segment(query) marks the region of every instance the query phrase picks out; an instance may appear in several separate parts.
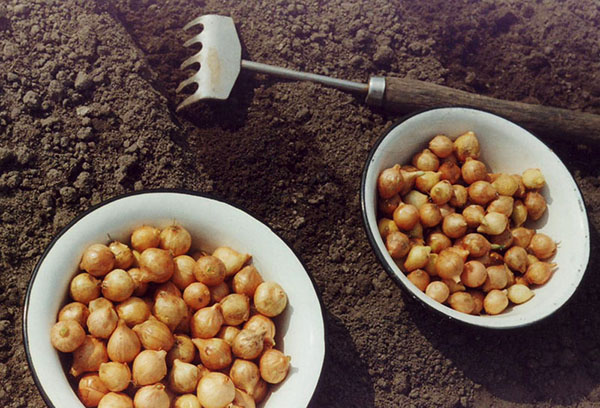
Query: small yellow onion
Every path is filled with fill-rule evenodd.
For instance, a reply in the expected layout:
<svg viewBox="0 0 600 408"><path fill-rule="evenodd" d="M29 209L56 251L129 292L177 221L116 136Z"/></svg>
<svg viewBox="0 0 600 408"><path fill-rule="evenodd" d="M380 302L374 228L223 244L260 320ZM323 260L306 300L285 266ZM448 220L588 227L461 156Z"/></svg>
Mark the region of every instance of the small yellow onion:
<svg viewBox="0 0 600 408"><path fill-rule="evenodd" d="M216 372L212 372L202 377L199 382L197 388L197 396L200 403L204 408L221 408L225 407L233 401L235 397L235 387L233 382L227 375Z"/></svg>
<svg viewBox="0 0 600 408"><path fill-rule="evenodd" d="M191 246L192 240L190 233L183 227L176 225L171 225L162 230L159 235L160 245L159 243L160 248L170 251L174 257L182 255L188 252Z"/></svg>
<svg viewBox="0 0 600 408"><path fill-rule="evenodd" d="M231 347L233 344L235 338L239 333L241 330L238 328L234 326L222 326L217 335L217 337L222 339L225 340L227 344Z"/></svg>
<svg viewBox="0 0 600 408"><path fill-rule="evenodd" d="M460 277L461 282L466 286L471 288L475 288L480 286L484 284L487 278L487 273L486 268L480 261L472 260L465 263L464 266L463 271Z"/></svg>
<svg viewBox="0 0 600 408"><path fill-rule="evenodd" d="M486 165L482 162L475 159L467 158L467 159L461 168L461 174L463 179L467 184L471 184L477 181L487 180L487 174L488 174Z"/></svg>
<svg viewBox="0 0 600 408"><path fill-rule="evenodd" d="M52 326L50 335L51 345L58 350L65 353L72 352L84 343L86 336L85 330L82 327L76 320L66 320L64 321L59 321Z"/></svg>
<svg viewBox="0 0 600 408"><path fill-rule="evenodd" d="M213 337L217 334L224 322L224 320L220 304L217 303L212 306L203 308L196 311L192 317L191 324L191 329L192 337L205 339Z"/></svg>
<svg viewBox="0 0 600 408"><path fill-rule="evenodd" d="M131 372L127 364L116 362L109 362L100 364L99 375L102 381L110 391L117 392L125 390L128 387L131 380Z"/></svg>
<svg viewBox="0 0 600 408"><path fill-rule="evenodd" d="M412 163L418 170L425 171L437 171L440 165L438 157L429 149L424 149L424 150L414 155L412 159Z"/></svg>
<svg viewBox="0 0 600 408"><path fill-rule="evenodd" d="M556 264L540 261L538 261L528 266L527 270L524 276L530 284L535 284L540 285L545 283L548 281L556 267Z"/></svg>
<svg viewBox="0 0 600 408"><path fill-rule="evenodd" d="M195 365L184 362L178 359L174 359L172 370L169 372L168 379L169 386L171 390L177 393L190 393L194 391L200 378L199 374L199 370Z"/></svg>
<svg viewBox="0 0 600 408"><path fill-rule="evenodd" d="M160 243L160 230L151 226L145 225L135 229L132 233L131 238L131 246L137 251L141 253L145 250L149 248L157 248Z"/></svg>
<svg viewBox="0 0 600 408"><path fill-rule="evenodd" d="M504 196L500 196L489 203L487 208L487 212L498 212L504 214L508 217L511 217L513 210L514 204L514 200L512 197Z"/></svg>
<svg viewBox="0 0 600 408"><path fill-rule="evenodd" d="M449 202L453 195L453 188L451 183L446 180L442 180L433 186L430 191L430 196L433 202L439 206L441 206Z"/></svg>
<svg viewBox="0 0 600 408"><path fill-rule="evenodd" d="M394 232L399 231L398 227L392 219L382 218L378 221L378 230L382 238L385 239L390 233Z"/></svg>
<svg viewBox="0 0 600 408"><path fill-rule="evenodd" d="M377 189L380 197L384 199L390 198L402 191L404 181L399 164L394 166L383 170L380 174L377 180Z"/></svg>
<svg viewBox="0 0 600 408"><path fill-rule="evenodd" d="M192 341L189 336L182 334L174 334L174 345L167 354L166 359L167 364L169 367L173 365L174 360L178 359L186 363L190 363L194 361L195 355L195 347Z"/></svg>
<svg viewBox="0 0 600 408"><path fill-rule="evenodd" d="M424 204L428 203L429 199L427 195L420 192L416 190L411 190L402 198L405 204L414 206L418 209Z"/></svg>
<svg viewBox="0 0 600 408"><path fill-rule="evenodd" d="M401 199L398 193L389 198L385 199L379 198L378 203L378 208L382 215L386 217L392 217L394 211L401 202Z"/></svg>
<svg viewBox="0 0 600 408"><path fill-rule="evenodd" d="M183 299L187 305L194 310L198 310L205 307L210 303L211 297L209 288L204 284L200 282L194 282L185 288L183 295Z"/></svg>
<svg viewBox="0 0 600 408"><path fill-rule="evenodd" d="M139 353L141 349L141 343L135 332L126 325L125 321L121 319L118 323L117 327L109 338L107 345L107 352L109 357L112 361L126 363L132 362Z"/></svg>
<svg viewBox="0 0 600 408"><path fill-rule="evenodd" d="M91 312L87 321L87 326L89 333L96 337L104 339L108 339L117 326L118 317L113 307L107 307Z"/></svg>
<svg viewBox="0 0 600 408"><path fill-rule="evenodd" d="M455 214L456 212L455 208L450 205L447 203L439 207L442 218L443 218L451 214Z"/></svg>
<svg viewBox="0 0 600 408"><path fill-rule="evenodd" d="M461 208L465 206L468 200L468 190L463 186L455 183L452 187L452 196L449 202L450 205L456 208Z"/></svg>
<svg viewBox="0 0 600 408"><path fill-rule="evenodd" d="M111 251L115 257L114 268L119 269L126 269L130 268L133 264L135 259L133 254L130 248L126 245L118 241L113 241L108 246Z"/></svg>
<svg viewBox="0 0 600 408"><path fill-rule="evenodd" d="M255 314L244 324L243 329L245 329L257 332L265 332L265 339L274 344L274 340L276 333L276 327L273 321L269 318L260 314Z"/></svg>
<svg viewBox="0 0 600 408"><path fill-rule="evenodd" d="M169 408L171 404L169 396L164 385L159 383L160 384L147 385L137 390L137 391L134 397L134 404L135 408Z"/></svg>
<svg viewBox="0 0 600 408"><path fill-rule="evenodd" d="M426 246L420 245L414 245L410 250L408 254L404 263L404 267L408 272L418 269L424 268L427 264L429 260L429 255L431 251L431 248Z"/></svg>
<svg viewBox="0 0 600 408"><path fill-rule="evenodd" d="M129 396L123 393L109 392L102 398L98 404L98 408L134 408L133 402Z"/></svg>
<svg viewBox="0 0 600 408"><path fill-rule="evenodd" d="M442 221L442 217L441 212L439 208L436 204L432 203L426 203L420 207L419 212L419 219L423 227L427 228L434 227Z"/></svg>
<svg viewBox="0 0 600 408"><path fill-rule="evenodd" d="M241 359L236 359L230 369L229 375L236 387L248 393L253 393L261 377L259 367L253 362Z"/></svg>
<svg viewBox="0 0 600 408"><path fill-rule="evenodd" d="M256 289L263 281L262 277L256 268L252 264L244 267L238 272L234 276L232 282L232 288L234 292L240 294L244 294L250 297L253 297Z"/></svg>
<svg viewBox="0 0 600 408"><path fill-rule="evenodd" d="M463 210L462 214L466 221L469 228L477 228L481 223L485 214L484 208L479 205L473 204L468 206Z"/></svg>
<svg viewBox="0 0 600 408"><path fill-rule="evenodd" d="M233 354L240 358L248 360L252 360L258 357L261 353L263 351L266 332L264 331L257 332L249 329L242 329L239 334L235 337L232 348Z"/></svg>
<svg viewBox="0 0 600 408"><path fill-rule="evenodd" d="M481 205L485 205L497 197L497 193L495 189L489 182L485 181L476 181L468 187L467 191L470 199L473 203Z"/></svg>
<svg viewBox="0 0 600 408"><path fill-rule="evenodd" d="M84 272L77 275L73 278L70 284L70 294L72 299L76 301L87 305L91 301L99 297L101 292L100 285L100 281L89 274Z"/></svg>
<svg viewBox="0 0 600 408"><path fill-rule="evenodd" d="M150 310L148 306L141 298L135 297L130 297L130 298L118 304L115 309L120 319L124 320L126 324L132 327L138 324L142 323L147 320L150 315Z"/></svg>
<svg viewBox="0 0 600 408"><path fill-rule="evenodd" d="M156 293L153 309L153 314L158 320L162 322L172 331L176 328L187 314L187 306L184 300L180 297L166 291L162 290Z"/></svg>
<svg viewBox="0 0 600 408"><path fill-rule="evenodd" d="M441 178L441 173L439 172L425 171L421 176L417 177L416 182L415 180L415 185L418 190L423 193L429 193L432 188L438 183L440 182Z"/></svg>
<svg viewBox="0 0 600 408"><path fill-rule="evenodd" d="M480 315L482 310L483 310L483 302L485 297L484 293L478 290L470 290L469 293L473 299L474 304L474 308L471 314L476 315Z"/></svg>
<svg viewBox="0 0 600 408"><path fill-rule="evenodd" d="M450 238L459 238L465 235L468 226L466 221L464 217L460 214L453 213L455 214L450 214L444 217L442 224L442 230L444 234Z"/></svg>
<svg viewBox="0 0 600 408"><path fill-rule="evenodd" d="M163 350L158 351L150 350L144 350L138 354L133 362L132 371L133 382L136 386L140 386L154 384L162 380L167 374L166 356L167 352Z"/></svg>
<svg viewBox="0 0 600 408"><path fill-rule="evenodd" d="M287 296L284 290L277 282L267 281L259 285L256 290L253 298L256 309L262 314L268 317L273 317L282 313L287 304Z"/></svg>
<svg viewBox="0 0 600 408"><path fill-rule="evenodd" d="M442 303L446 301L450 294L449 288L444 282L440 281L432 281L427 287L425 291L426 295L438 302Z"/></svg>
<svg viewBox="0 0 600 408"><path fill-rule="evenodd" d="M506 265L498 265L490 266L486 268L487 278L483 286L483 291L488 292L494 289L503 289L507 286L508 280L507 269Z"/></svg>
<svg viewBox="0 0 600 408"><path fill-rule="evenodd" d="M188 286L196 281L193 271L195 266L196 261L191 256L185 255L179 255L174 258L175 268L173 274L171 278L171 282L177 286L182 291Z"/></svg>
<svg viewBox="0 0 600 408"><path fill-rule="evenodd" d="M431 249L432 253L438 253L452 245L452 242L447 236L440 232L434 232L428 235L426 243Z"/></svg>
<svg viewBox="0 0 600 408"><path fill-rule="evenodd" d="M217 303L221 301L224 297L231 293L228 283L224 281L217 285L209 287L210 292L211 296L211 301Z"/></svg>
<svg viewBox="0 0 600 408"><path fill-rule="evenodd" d="M155 298L160 292L166 292L177 297L182 297L182 293L179 289L174 283L169 280L170 281L168 281L157 286L156 287L156 291L155 289L154 294Z"/></svg>
<svg viewBox="0 0 600 408"><path fill-rule="evenodd" d="M430 277L428 273L421 269L417 269L410 272L407 276L408 280L412 282L418 289L424 292L431 281Z"/></svg>
<svg viewBox="0 0 600 408"><path fill-rule="evenodd" d="M448 248L447 251L453 252L460 256L460 258L464 261L462 262L466 262L470 254L468 250L467 249L460 246L455 245Z"/></svg>
<svg viewBox="0 0 600 408"><path fill-rule="evenodd" d="M84 328L86 327L87 318L90 313L89 309L83 303L77 302L73 302L64 306L60 311L58 317L58 321L74 320L78 323Z"/></svg>
<svg viewBox="0 0 600 408"><path fill-rule="evenodd" d="M519 227L511 230L513 237L513 245L518 246L526 249L529 245L533 236L535 235L535 231L524 227Z"/></svg>
<svg viewBox="0 0 600 408"><path fill-rule="evenodd" d="M538 260L534 255L528 253L527 256L527 264L528 268L531 264L538 262L539 262L539 258Z"/></svg>
<svg viewBox="0 0 600 408"><path fill-rule="evenodd" d="M242 253L238 252L229 247L219 247L214 250L212 255L217 258L221 260L225 266L226 272L225 278L229 278L236 274L251 258L250 254Z"/></svg>
<svg viewBox="0 0 600 408"><path fill-rule="evenodd" d="M115 257L111 250L106 245L100 244L93 244L84 251L80 264L80 268L90 274L96 277L100 277L105 275L114 268Z"/></svg>
<svg viewBox="0 0 600 408"><path fill-rule="evenodd" d="M277 384L283 381L287 375L289 370L291 357L284 355L281 351L274 349L266 350L261 357L259 363L259 368L262 379L271 384Z"/></svg>
<svg viewBox="0 0 600 408"><path fill-rule="evenodd" d="M466 287L459 281L460 282L456 282L453 280L443 279L442 282L444 282L448 287L450 294L461 291L466 291Z"/></svg>
<svg viewBox="0 0 600 408"><path fill-rule="evenodd" d="M475 159L479 158L480 151L480 147L479 142L476 136L473 131L468 131L457 138L454 142L454 151L458 159L462 162L466 161L467 158L471 158Z"/></svg>
<svg viewBox="0 0 600 408"><path fill-rule="evenodd" d="M162 350L169 351L172 347L174 343L173 335L167 326L152 316L150 316L149 319L142 323L134 326L132 330L136 333L140 341L145 349L154 350Z"/></svg>
<svg viewBox="0 0 600 408"><path fill-rule="evenodd" d="M492 185L500 195L507 196L513 196L518 189L519 185L516 179L510 175L502 173L492 182Z"/></svg>
<svg viewBox="0 0 600 408"><path fill-rule="evenodd" d="M209 255L199 257L194 267L194 275L196 280L209 286L218 285L224 281L226 274L226 266L219 258Z"/></svg>
<svg viewBox="0 0 600 408"><path fill-rule="evenodd" d="M545 183L545 179L539 168L538 170L536 167L535 169L531 168L524 171L522 175L522 179L523 183L527 189L541 189Z"/></svg>
<svg viewBox="0 0 600 408"><path fill-rule="evenodd" d="M520 304L524 303L529 300L535 295L533 291L529 289L529 287L525 285L521 284L514 284L508 288L507 293L508 299L512 302L516 304Z"/></svg>
<svg viewBox="0 0 600 408"><path fill-rule="evenodd" d="M428 145L429 149L437 156L440 158L445 158L451 155L454 149L454 145L452 141L448 136L440 134L431 139Z"/></svg>
<svg viewBox="0 0 600 408"><path fill-rule="evenodd" d="M514 201L513 208L511 216L512 224L513 222L513 227L518 227L522 226L527 219L528 214L527 212L527 208L521 200L518 199Z"/></svg>
<svg viewBox="0 0 600 408"><path fill-rule="evenodd" d="M430 276L437 276L437 273L435 269L435 264L437 260L438 254L434 253L430 253L429 256L429 260L427 264L424 269L428 274Z"/></svg>
<svg viewBox="0 0 600 408"><path fill-rule="evenodd" d="M396 209L393 214L393 218L394 222L398 228L402 230L407 231L411 230L416 224L419 220L419 210L414 205L401 203Z"/></svg>
<svg viewBox="0 0 600 408"><path fill-rule="evenodd" d="M69 373L74 377L77 377L83 373L88 372L93 372L98 371L101 364L108 361L108 357L105 345L101 340L99 340L92 336L88 335L83 342L73 353L73 363Z"/></svg>
<svg viewBox="0 0 600 408"><path fill-rule="evenodd" d="M545 198L539 193L531 191L527 193L524 200L524 203L527 209L528 217L534 221L540 219L546 210L547 207Z"/></svg>
<svg viewBox="0 0 600 408"><path fill-rule="evenodd" d="M543 260L547 259L553 256L556 252L557 247L555 242L547 235L542 233L535 233L531 239L530 243L527 248L531 252L535 255L538 259Z"/></svg>
<svg viewBox="0 0 600 408"><path fill-rule="evenodd" d="M410 249L410 242L408 236L400 231L395 232L391 233L386 237L386 248L391 257L395 259L401 259L407 254Z"/></svg>
<svg viewBox="0 0 600 408"><path fill-rule="evenodd" d="M521 273L525 273L527 269L527 253L525 249L519 246L513 246L506 251L504 255L504 261L508 267L515 271L517 271Z"/></svg>
<svg viewBox="0 0 600 408"><path fill-rule="evenodd" d="M130 276L134 282L135 286L134 295L140 297L145 295L149 284L146 282L142 282L142 278L143 274L142 270L136 267L137 268L132 268L127 271Z"/></svg>
<svg viewBox="0 0 600 408"><path fill-rule="evenodd" d="M135 289L135 283L129 274L124 269L114 269L104 277L101 287L103 296L108 299L115 302L120 302L129 298L133 293Z"/></svg>
<svg viewBox="0 0 600 408"><path fill-rule="evenodd" d="M407 234L411 240L411 244L416 244L420 245L424 243L424 229L421 223L419 221Z"/></svg>
<svg viewBox="0 0 600 408"><path fill-rule="evenodd" d="M105 384L101 380L97 373L85 374L79 381L77 393L79 398L86 407L97 407L100 401L109 391Z"/></svg>
<svg viewBox="0 0 600 408"><path fill-rule="evenodd" d="M114 306L112 302L105 298L101 297L98 298L93 300L88 304L88 308L90 312L91 313L92 313L99 310L107 308L110 309L114 308Z"/></svg>
<svg viewBox="0 0 600 408"><path fill-rule="evenodd" d="M451 294L448 299L448 303L452 309L456 310L463 313L471 314L475 306L475 302L473 298L468 292L458 291Z"/></svg>
<svg viewBox="0 0 600 408"><path fill-rule="evenodd" d="M148 248L141 253L140 260L140 268L142 271L142 282L148 282L163 283L169 280L173 274L175 267L174 261L169 251L156 248Z"/></svg>
<svg viewBox="0 0 600 408"><path fill-rule="evenodd" d="M469 251L470 256L477 258L483 256L490 251L491 245L489 241L482 235L478 233L471 233L466 235L462 238L461 245Z"/></svg>
<svg viewBox="0 0 600 408"><path fill-rule="evenodd" d="M404 184L402 190L398 195L403 196L407 194L414 189L416 180L417 177L422 176L423 172L411 166L401 168L401 173L404 180Z"/></svg>
<svg viewBox="0 0 600 408"><path fill-rule="evenodd" d="M203 365L210 370L220 370L225 368L231 364L232 360L231 348L223 339L217 338L204 339L198 338L193 338L192 341L197 348Z"/></svg>
<svg viewBox="0 0 600 408"><path fill-rule="evenodd" d="M266 397L268 393L268 384L261 378L255 388L254 392L250 394L250 395L254 400L256 404L258 404L263 401Z"/></svg>
<svg viewBox="0 0 600 408"><path fill-rule="evenodd" d="M522 199L525 197L526 193L526 188L523 182L521 175L515 174L511 174L511 176L515 181L517 184L517 188L514 194L512 195L516 198L518 198Z"/></svg>
<svg viewBox="0 0 600 408"><path fill-rule="evenodd" d="M448 279L457 282L460 280L460 276L463 270L464 262L460 255L448 248L444 250L438 255L435 266L436 271L437 275L444 279Z"/></svg>
<svg viewBox="0 0 600 408"><path fill-rule="evenodd" d="M174 408L202 408L198 399L195 394L186 394L179 396L175 399L174 404Z"/></svg>
<svg viewBox="0 0 600 408"><path fill-rule="evenodd" d="M234 293L227 296L220 301L221 307L221 311L225 324L233 326L239 325L248 320L250 313L250 304L248 296L242 294Z"/></svg>
<svg viewBox="0 0 600 408"><path fill-rule="evenodd" d="M481 224L477 228L477 232L484 233L490 235L498 235L504 232L508 225L508 217L504 214L499 213L495 212L490 212L485 215L481 221Z"/></svg>
<svg viewBox="0 0 600 408"><path fill-rule="evenodd" d="M244 408L255 408L256 404L253 398L248 394L241 390L236 388L235 391L235 396L230 408L237 408L235 407Z"/></svg>
<svg viewBox="0 0 600 408"><path fill-rule="evenodd" d="M530 284L525 277L526 276L517 276L516 275L514 284L518 284L523 285L529 287Z"/></svg>
<svg viewBox="0 0 600 408"><path fill-rule="evenodd" d="M483 302L483 306L487 314L492 315L496 315L500 313L505 310L508 305L508 298L506 294L502 291L497 289L493 289L485 297Z"/></svg>
<svg viewBox="0 0 600 408"><path fill-rule="evenodd" d="M456 163L449 161L445 161L447 162L442 163L438 171L440 175L441 180L445 180L453 184L457 183L461 176L461 171Z"/></svg>

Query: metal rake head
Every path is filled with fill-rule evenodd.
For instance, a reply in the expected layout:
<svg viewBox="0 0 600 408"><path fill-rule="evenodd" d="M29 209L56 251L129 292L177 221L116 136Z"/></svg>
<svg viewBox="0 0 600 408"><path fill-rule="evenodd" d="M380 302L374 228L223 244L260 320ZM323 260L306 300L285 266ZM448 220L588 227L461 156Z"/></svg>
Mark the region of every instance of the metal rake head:
<svg viewBox="0 0 600 408"><path fill-rule="evenodd" d="M218 15L203 15L189 22L183 29L187 30L200 24L203 28L201 32L184 43L185 47L200 43L202 47L197 53L183 62L181 66L182 70L196 64L200 66L197 72L189 78L181 82L176 91L178 93L192 84L196 84L197 88L194 93L189 96L177 107L178 111L200 100L210 99L217 100L224 100L228 98L241 69L241 46L234 23L232 18Z"/></svg>

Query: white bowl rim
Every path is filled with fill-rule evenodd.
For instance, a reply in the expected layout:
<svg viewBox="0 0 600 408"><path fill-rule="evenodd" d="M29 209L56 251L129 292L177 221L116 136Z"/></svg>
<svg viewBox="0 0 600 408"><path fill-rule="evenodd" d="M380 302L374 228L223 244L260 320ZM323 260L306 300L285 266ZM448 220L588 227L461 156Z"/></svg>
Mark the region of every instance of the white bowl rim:
<svg viewBox="0 0 600 408"><path fill-rule="evenodd" d="M37 262L29 281L23 307L22 328L23 341L26 357L34 382L47 406L51 408L59 408L51 401L39 379L32 361L28 332L28 311L31 298L30 294L39 269L47 255L59 239L75 224L90 213L101 207L118 200L136 195L162 193L170 193L191 195L223 203L241 211L265 226L272 232L289 248L305 270L319 301L323 326L323 334L324 352L318 377L309 405L321 387L323 378L323 369L328 357L328 333L325 309L321 293L305 262L298 254L284 237L274 230L271 226L256 215L242 206L233 203L225 199L206 193L183 189L173 188L158 188L156 189L145 189L117 195L92 206L80 213L58 232L47 246Z"/></svg>
<svg viewBox="0 0 600 408"><path fill-rule="evenodd" d="M472 322L458 319L421 301L399 278L389 264L375 241L375 237L371 230L367 212L366 193L366 185L370 164L380 145L393 130L404 122L421 114L433 111L458 109L478 111L500 118L522 129L551 150L535 133L501 115L484 109L458 105L438 106L427 109L416 110L403 116L387 128L374 144L370 151L363 168L360 189L360 201L363 226L369 242L380 264L397 285L401 287L418 303L425 308L449 320L465 326L491 330L512 330L533 325L545 320L566 306L572 299L576 289L572 292L566 300L550 313L540 318L519 324L494 326L490 325L482 325ZM589 234L589 222L585 208L583 212L588 237L584 263L584 271L580 279L579 284L583 281L589 262L590 245ZM574 182L580 197L581 202L584 203L580 187ZM557 156L558 160L564 165L561 159Z"/></svg>

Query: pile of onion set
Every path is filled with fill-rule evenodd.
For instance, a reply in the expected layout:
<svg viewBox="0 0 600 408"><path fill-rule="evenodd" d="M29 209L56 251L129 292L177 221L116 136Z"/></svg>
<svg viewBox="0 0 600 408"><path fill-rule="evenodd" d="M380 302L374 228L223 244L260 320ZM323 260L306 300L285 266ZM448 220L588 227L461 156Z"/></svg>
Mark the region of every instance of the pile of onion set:
<svg viewBox="0 0 600 408"><path fill-rule="evenodd" d="M253 408L267 396L270 384L279 384L285 379L290 368L290 358L275 348L276 326L273 319L285 310L289 298L277 282L264 281L256 267L250 264L251 256L224 246L209 252L193 249L191 234L182 226L172 225L161 230L149 225L143 225L132 231L129 244L114 241L106 245L97 243L90 246L82 253L79 269L69 286L70 302L63 306L50 333L51 344L60 352L71 354L72 361L69 374L75 378L76 392L85 407L184 408L194 407L215 408L234 407ZM544 247L544 242L540 241L535 247Z"/></svg>
<svg viewBox="0 0 600 408"><path fill-rule="evenodd" d="M378 228L389 254L411 282L428 296L462 313L495 315L501 313L511 304L522 304L534 296L533 287L548 282L557 266L550 261L556 253L557 245L550 237L533 229L531 222L538 220L546 213L546 201L540 191L545 185L545 178L539 169L527 169L521 174L493 173L480 158L480 144L475 134L471 130L453 140L445 135L438 135L431 139L427 147L413 156L411 164L403 165L397 164L382 171L377 179L378 201Z"/></svg>

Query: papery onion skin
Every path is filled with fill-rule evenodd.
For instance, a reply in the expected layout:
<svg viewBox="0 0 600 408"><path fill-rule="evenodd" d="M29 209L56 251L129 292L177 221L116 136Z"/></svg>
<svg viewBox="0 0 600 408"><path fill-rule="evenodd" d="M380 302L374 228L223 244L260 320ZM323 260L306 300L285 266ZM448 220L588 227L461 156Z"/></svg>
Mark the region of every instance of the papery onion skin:
<svg viewBox="0 0 600 408"><path fill-rule="evenodd" d="M107 352L109 357L112 361L126 363L132 362L139 353L141 349L141 344L138 337L135 332L126 325L125 321L121 319L118 323L117 327L111 335L107 344Z"/></svg>
<svg viewBox="0 0 600 408"><path fill-rule="evenodd" d="M190 233L183 227L176 225L171 225L162 230L159 236L160 242L160 248L170 251L174 257L182 255L187 253L191 247L192 239Z"/></svg>
<svg viewBox="0 0 600 408"><path fill-rule="evenodd" d="M133 330L137 335L145 349L156 350L162 350L169 351L172 347L174 343L174 339L172 333L166 325L153 317L151 317L144 322L133 327Z"/></svg>
<svg viewBox="0 0 600 408"><path fill-rule="evenodd" d="M99 297L101 293L100 281L89 274L84 272L77 275L73 278L70 284L70 294L72 299L86 305L91 301Z"/></svg>
<svg viewBox="0 0 600 408"><path fill-rule="evenodd" d="M145 250L149 248L157 248L160 243L160 230L151 226L145 225L135 229L132 233L131 238L131 246L137 251L141 253Z"/></svg>
<svg viewBox="0 0 600 408"><path fill-rule="evenodd" d="M225 264L218 258L211 255L207 255L198 259L194 268L194 275L196 280L209 286L214 286L223 282L225 278L226 272Z"/></svg>
<svg viewBox="0 0 600 408"><path fill-rule="evenodd" d="M232 288L235 293L244 294L249 297L253 297L257 287L264 281L257 269L252 265L248 265L243 268L238 272L234 276L232 282Z"/></svg>
<svg viewBox="0 0 600 408"><path fill-rule="evenodd" d="M454 151L459 161L464 162L468 158L478 159L480 154L480 147L479 142L476 136L473 131L468 131L457 138L454 142Z"/></svg>
<svg viewBox="0 0 600 408"><path fill-rule="evenodd" d="M106 348L103 342L88 334L82 345L73 352L73 363L70 372L72 376L77 377L81 374L87 372L94 372L99 370L100 364L108 361L108 357Z"/></svg>
<svg viewBox="0 0 600 408"><path fill-rule="evenodd" d="M448 286L444 283L440 281L432 281L427 287L425 291L426 295L438 302L441 303L445 302L449 296L450 292Z"/></svg>
<svg viewBox="0 0 600 408"><path fill-rule="evenodd" d="M403 177L400 171L400 165L396 165L394 166L383 170L380 174L377 180L377 189L380 197L384 199L390 198L399 193L402 189L404 182Z"/></svg>
<svg viewBox="0 0 600 408"><path fill-rule="evenodd" d="M440 158L446 158L452 154L454 149L454 144L448 136L440 134L431 139L428 144L429 150L431 150L434 154Z"/></svg>
<svg viewBox="0 0 600 408"><path fill-rule="evenodd" d="M97 407L100 401L109 391L105 384L101 380L97 373L91 373L85 375L79 380L77 394L82 403L87 407Z"/></svg>
<svg viewBox="0 0 600 408"><path fill-rule="evenodd" d="M144 350L137 355L132 365L132 375L134 384L137 386L149 385L154 384L162 380L167 374L166 355L166 351Z"/></svg>
<svg viewBox="0 0 600 408"><path fill-rule="evenodd" d="M260 359L259 366L260 372L262 379L271 384L277 384L283 381L289 372L291 358L289 356L285 356L281 351L274 349L269 349L263 353Z"/></svg>
<svg viewBox="0 0 600 408"><path fill-rule="evenodd" d="M545 260L553 256L556 252L557 247L555 242L547 235L542 233L536 233L532 238L527 248L530 252L534 254L537 258L541 260Z"/></svg>
<svg viewBox="0 0 600 408"><path fill-rule="evenodd" d="M194 282L185 288L183 294L183 298L188 307L192 308L193 310L197 310L201 309L205 307L210 303L211 299L210 289L204 284L200 282Z"/></svg>
<svg viewBox="0 0 600 408"><path fill-rule="evenodd" d="M233 401L235 397L235 387L231 379L227 375L217 372L213 372L202 377L198 383L197 392L198 399L204 408L222 408Z"/></svg>
<svg viewBox="0 0 600 408"><path fill-rule="evenodd" d="M500 313L505 310L508 305L508 299L505 293L499 290L494 289L489 292L485 297L483 303L484 308L487 314L491 315L495 315Z"/></svg>
<svg viewBox="0 0 600 408"><path fill-rule="evenodd" d="M125 390L128 386L131 380L131 371L126 363L110 362L100 364L99 374L100 378L110 391L117 392Z"/></svg>
<svg viewBox="0 0 600 408"><path fill-rule="evenodd" d="M284 290L277 282L267 281L260 284L257 288L254 295L254 304L257 310L262 314L269 317L273 317L281 314L286 307L287 303L287 296Z"/></svg>
<svg viewBox="0 0 600 408"><path fill-rule="evenodd" d="M192 337L206 339L214 337L218 332L223 324L224 320L221 310L221 305L217 303L213 306L200 309L193 314L191 322L191 329Z"/></svg>
<svg viewBox="0 0 600 408"><path fill-rule="evenodd" d="M141 253L140 262L140 268L142 271L142 282L148 282L163 283L168 281L172 276L174 272L175 266L174 260L169 251L156 248L148 248Z"/></svg>
<svg viewBox="0 0 600 408"><path fill-rule="evenodd" d="M115 309L120 319L123 319L128 326L132 327L138 324L140 324L147 320L151 313L147 304L139 297L131 297L126 300L118 304Z"/></svg>
<svg viewBox="0 0 600 408"><path fill-rule="evenodd" d="M224 340L219 338L201 339L193 338L192 341L197 348L203 365L210 370L220 370L229 366L232 361L231 348Z"/></svg>
<svg viewBox="0 0 600 408"><path fill-rule="evenodd" d="M190 337L184 334L174 334L174 345L167 354L166 358L167 366L171 367L175 359L178 359L185 363L189 363L193 362L196 354L196 349Z"/></svg>
<svg viewBox="0 0 600 408"><path fill-rule="evenodd" d="M106 245L100 244L92 244L84 252L80 264L80 268L93 276L98 277L104 276L113 269L115 261L115 257L111 250Z"/></svg>
<svg viewBox="0 0 600 408"><path fill-rule="evenodd" d="M179 255L174 258L174 262L175 266L173 274L171 278L171 282L177 286L182 292L185 288L196 281L195 277L193 272L196 261L191 256L185 255Z"/></svg>
<svg viewBox="0 0 600 408"><path fill-rule="evenodd" d="M422 171L437 171L440 165L438 157L431 151L429 149L425 149L413 156L412 163L416 168Z"/></svg>
<svg viewBox="0 0 600 408"><path fill-rule="evenodd" d="M74 320L67 320L65 321L60 321L54 324L51 329L50 337L53 347L62 352L67 353L75 351L78 347L82 345L86 338L86 333L80 324Z"/></svg>
<svg viewBox="0 0 600 408"><path fill-rule="evenodd" d="M236 387L248 393L252 393L261 377L259 367L254 362L237 358L233 363L229 371L229 375Z"/></svg>
<svg viewBox="0 0 600 408"><path fill-rule="evenodd" d="M102 293L105 298L115 302L120 302L129 298L133 293L136 286L131 276L123 269L114 269L105 276L102 282Z"/></svg>
<svg viewBox="0 0 600 408"><path fill-rule="evenodd" d="M424 292L431 281L430 277L428 273L421 269L417 269L410 272L407 276L408 280L412 282L418 289Z"/></svg>

